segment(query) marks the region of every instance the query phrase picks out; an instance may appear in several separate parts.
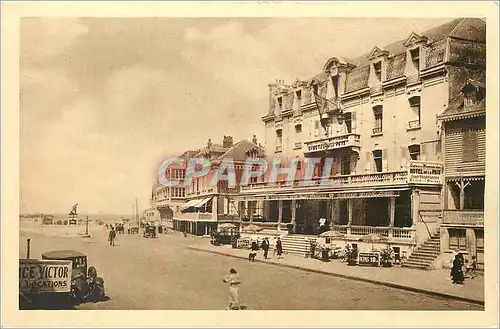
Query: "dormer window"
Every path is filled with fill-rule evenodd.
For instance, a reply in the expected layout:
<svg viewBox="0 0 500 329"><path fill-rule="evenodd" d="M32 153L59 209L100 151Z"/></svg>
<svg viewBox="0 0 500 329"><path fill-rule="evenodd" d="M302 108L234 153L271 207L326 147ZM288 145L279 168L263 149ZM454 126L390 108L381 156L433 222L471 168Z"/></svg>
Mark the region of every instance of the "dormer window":
<svg viewBox="0 0 500 329"><path fill-rule="evenodd" d="M296 96L299 101L302 99L302 95L301 90L297 90L299 91L296 91Z"/></svg>
<svg viewBox="0 0 500 329"><path fill-rule="evenodd" d="M313 91L313 92L315 95L318 94L318 85L319 84L315 83L312 85Z"/></svg>
<svg viewBox="0 0 500 329"><path fill-rule="evenodd" d="M280 111L282 110L282 104L283 102L282 97L279 97L278 99L278 103Z"/></svg>
<svg viewBox="0 0 500 329"><path fill-rule="evenodd" d="M417 48L410 50L410 55L413 66L417 72L419 71L420 67L420 48Z"/></svg>
<svg viewBox="0 0 500 329"><path fill-rule="evenodd" d="M380 61L373 63L373 65L374 73L376 77L379 81L381 81L382 75L382 65L381 61Z"/></svg>
<svg viewBox="0 0 500 329"><path fill-rule="evenodd" d="M476 104L477 104L477 97L476 90L474 89L472 89L464 93L464 106L469 107L467 106L472 106Z"/></svg>
<svg viewBox="0 0 500 329"><path fill-rule="evenodd" d="M334 93L334 97L337 98L338 96L338 88L339 76L337 75L335 75L331 77Z"/></svg>

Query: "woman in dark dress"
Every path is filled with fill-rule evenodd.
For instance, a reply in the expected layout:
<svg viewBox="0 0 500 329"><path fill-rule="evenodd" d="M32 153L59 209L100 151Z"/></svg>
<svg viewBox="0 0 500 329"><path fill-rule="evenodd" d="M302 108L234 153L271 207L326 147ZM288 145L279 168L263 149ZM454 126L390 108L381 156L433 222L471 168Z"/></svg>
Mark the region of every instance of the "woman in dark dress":
<svg viewBox="0 0 500 329"><path fill-rule="evenodd" d="M460 255L456 255L454 260L453 262L453 266L451 271L452 279L454 284L463 284L464 280L464 274L462 268L462 262L459 256Z"/></svg>
<svg viewBox="0 0 500 329"><path fill-rule="evenodd" d="M277 238L276 247L276 252L278 256L278 258L282 258L283 249L282 248L282 243L279 237Z"/></svg>

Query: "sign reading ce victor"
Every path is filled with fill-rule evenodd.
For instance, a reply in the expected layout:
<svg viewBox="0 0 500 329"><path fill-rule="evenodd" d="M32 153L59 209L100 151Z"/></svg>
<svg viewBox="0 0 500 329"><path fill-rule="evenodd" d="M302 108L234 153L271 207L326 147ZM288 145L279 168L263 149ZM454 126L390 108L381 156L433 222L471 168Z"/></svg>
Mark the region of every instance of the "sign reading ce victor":
<svg viewBox="0 0 500 329"><path fill-rule="evenodd" d="M49 293L70 292L72 271L72 261L48 260L33 260L19 259L19 286L20 292L27 293Z"/></svg>

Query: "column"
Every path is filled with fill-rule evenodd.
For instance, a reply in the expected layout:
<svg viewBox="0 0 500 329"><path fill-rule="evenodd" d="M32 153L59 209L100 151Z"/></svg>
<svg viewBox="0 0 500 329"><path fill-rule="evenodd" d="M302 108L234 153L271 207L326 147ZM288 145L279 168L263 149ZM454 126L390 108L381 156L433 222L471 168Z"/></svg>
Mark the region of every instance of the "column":
<svg viewBox="0 0 500 329"><path fill-rule="evenodd" d="M472 256L476 256L476 241L475 232L473 228L467 228L466 231L466 236L467 250L469 254L469 260L470 260Z"/></svg>
<svg viewBox="0 0 500 329"><path fill-rule="evenodd" d="M395 203L396 199L394 196L390 198L389 209L389 238L392 238L393 236L393 230L395 218Z"/></svg>
<svg viewBox="0 0 500 329"><path fill-rule="evenodd" d="M464 183L462 179L461 179L459 184L460 192L460 208L461 210L464 209L465 194L464 191Z"/></svg>
<svg viewBox="0 0 500 329"><path fill-rule="evenodd" d="M214 196L212 200L212 215L218 222L218 196Z"/></svg>
<svg viewBox="0 0 500 329"><path fill-rule="evenodd" d="M420 196L417 190L412 190L411 199L412 220L412 227L414 228L416 225L416 223L419 219L420 198Z"/></svg>
<svg viewBox="0 0 500 329"><path fill-rule="evenodd" d="M351 232L351 227L353 215L353 201L352 199L348 199L348 222L347 231L347 235L350 236Z"/></svg>
<svg viewBox="0 0 500 329"><path fill-rule="evenodd" d="M283 200L278 200L278 230L281 230L282 217L283 213Z"/></svg>
<svg viewBox="0 0 500 329"><path fill-rule="evenodd" d="M250 216L248 206L248 200L245 200L244 203L245 210L244 212L244 216L248 218L250 218L250 223L252 223L252 218Z"/></svg>
<svg viewBox="0 0 500 329"><path fill-rule="evenodd" d="M296 200L292 200L291 203L291 222L293 229L292 227L292 232L295 233L296 229Z"/></svg>

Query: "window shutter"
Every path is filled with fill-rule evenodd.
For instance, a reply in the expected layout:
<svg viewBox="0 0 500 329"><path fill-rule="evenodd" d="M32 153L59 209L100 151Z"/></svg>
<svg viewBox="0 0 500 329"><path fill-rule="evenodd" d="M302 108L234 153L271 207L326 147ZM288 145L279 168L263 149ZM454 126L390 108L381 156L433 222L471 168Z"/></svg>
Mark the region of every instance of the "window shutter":
<svg viewBox="0 0 500 329"><path fill-rule="evenodd" d="M384 171L388 171L389 166L388 165L388 151L387 149L383 149L382 152L382 167Z"/></svg>
<svg viewBox="0 0 500 329"><path fill-rule="evenodd" d="M352 127L351 129L352 133L356 133L356 112L354 111L352 112L351 113L351 127Z"/></svg>
<svg viewBox="0 0 500 329"><path fill-rule="evenodd" d="M374 170L374 162L373 157L371 152L366 152L365 155L365 169L368 169L369 172L373 172Z"/></svg>
<svg viewBox="0 0 500 329"><path fill-rule="evenodd" d="M469 130L463 132L462 141L462 161L464 162L468 162L477 161L478 159L477 148L478 144L477 137L477 131Z"/></svg>

